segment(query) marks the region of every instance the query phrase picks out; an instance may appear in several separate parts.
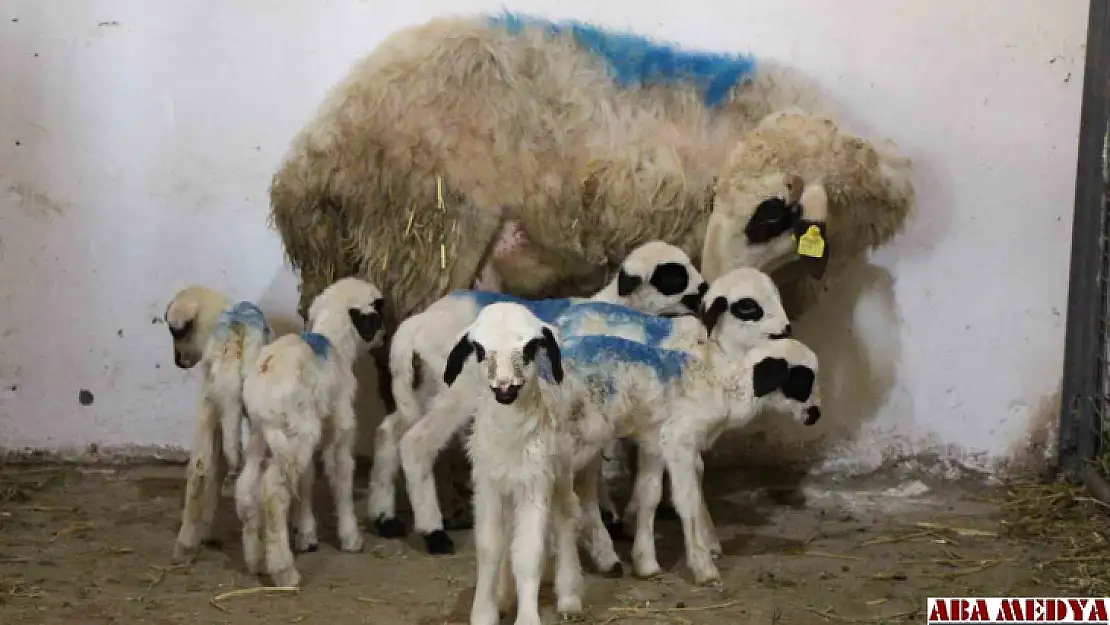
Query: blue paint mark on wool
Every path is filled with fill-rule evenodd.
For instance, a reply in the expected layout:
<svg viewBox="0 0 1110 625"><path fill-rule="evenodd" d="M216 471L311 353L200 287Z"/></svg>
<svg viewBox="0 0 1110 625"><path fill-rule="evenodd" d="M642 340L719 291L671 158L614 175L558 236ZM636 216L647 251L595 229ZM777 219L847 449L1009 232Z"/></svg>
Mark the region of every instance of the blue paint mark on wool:
<svg viewBox="0 0 1110 625"><path fill-rule="evenodd" d="M242 301L223 311L217 321L216 333L218 337L225 338L231 327L236 326L261 330L268 336L272 334L271 328L261 309L256 305L250 302Z"/></svg>
<svg viewBox="0 0 1110 625"><path fill-rule="evenodd" d="M557 327L561 336L568 337L579 335L581 326L590 320L599 318L615 332L621 326L637 328L643 330L645 344L657 347L674 333L674 319L652 315L624 306L607 302L595 301L583 301L568 307L554 323Z"/></svg>
<svg viewBox="0 0 1110 625"><path fill-rule="evenodd" d="M690 360L690 355L685 352L646 345L642 343L618 337L602 335L593 335L574 338L566 343L562 351L562 355L568 366L579 369L589 375L606 374L605 370L610 370L622 364L644 366L652 370L660 381L665 382L681 376ZM611 395L616 392L615 382L610 372L606 386Z"/></svg>
<svg viewBox="0 0 1110 625"><path fill-rule="evenodd" d="M303 341L309 346L317 357L322 358L327 358L332 348L330 340L325 336L321 334L309 332L303 332L300 336Z"/></svg>
<svg viewBox="0 0 1110 625"><path fill-rule="evenodd" d="M494 303L515 303L523 306L538 318L546 323L550 323L572 305L572 301L568 299L553 299L531 300L524 299L504 293L478 290L460 290L452 293L452 297L462 297L469 298L482 308Z"/></svg>
<svg viewBox="0 0 1110 625"><path fill-rule="evenodd" d="M685 50L676 45L655 41L640 35L601 28L577 21L554 22L529 15L507 12L489 17L491 24L507 29L510 33L519 33L526 25L542 28L555 35L570 32L578 45L606 62L617 84L622 88L679 83L695 84L702 92L703 101L707 107L714 107L726 100L731 89L740 83L754 71L756 62L753 57L747 55Z"/></svg>

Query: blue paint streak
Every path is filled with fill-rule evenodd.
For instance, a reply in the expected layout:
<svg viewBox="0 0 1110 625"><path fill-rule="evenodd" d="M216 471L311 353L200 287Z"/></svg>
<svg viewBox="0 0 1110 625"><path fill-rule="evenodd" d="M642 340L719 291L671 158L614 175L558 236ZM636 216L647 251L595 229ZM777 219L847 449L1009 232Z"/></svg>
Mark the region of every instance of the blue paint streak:
<svg viewBox="0 0 1110 625"><path fill-rule="evenodd" d="M478 307L483 308L494 303L515 303L523 306L543 322L550 323L574 303L568 299L552 299L530 300L519 298L505 293L475 290L459 290L451 293L452 297L470 298Z"/></svg>
<svg viewBox="0 0 1110 625"><path fill-rule="evenodd" d="M574 337L565 343L561 353L565 364L569 367L577 369L592 383L599 382L607 394L612 395L619 391L612 370L622 364L648 368L655 373L658 380L664 383L682 375L691 357L685 352L657 347L618 337L602 335Z"/></svg>
<svg viewBox="0 0 1110 625"><path fill-rule="evenodd" d="M644 343L651 346L658 346L674 333L674 319L647 314L632 308L607 302L593 301L583 301L568 307L554 323L563 337L572 337L580 334L579 327L591 319L601 318L609 327L630 326L642 329L644 334Z"/></svg>
<svg viewBox="0 0 1110 625"><path fill-rule="evenodd" d="M756 60L748 55L706 52L681 49L678 45L654 41L644 36L602 28L572 20L557 22L523 14L505 12L500 15L489 15L490 24L516 34L528 25L542 28L555 35L570 33L578 45L606 62L617 84L622 88L679 83L693 84L701 90L704 104L711 108L725 101L732 89L754 71Z"/></svg>
<svg viewBox="0 0 1110 625"><path fill-rule="evenodd" d="M302 332L300 336L303 341L308 344L314 353L319 358L327 358L332 348L330 341L327 337L321 334L309 332Z"/></svg>
<svg viewBox="0 0 1110 625"><path fill-rule="evenodd" d="M272 329L260 308L251 302L242 301L222 312L218 318L215 332L220 339L224 338L233 326L237 326L262 331L268 340L272 333Z"/></svg>

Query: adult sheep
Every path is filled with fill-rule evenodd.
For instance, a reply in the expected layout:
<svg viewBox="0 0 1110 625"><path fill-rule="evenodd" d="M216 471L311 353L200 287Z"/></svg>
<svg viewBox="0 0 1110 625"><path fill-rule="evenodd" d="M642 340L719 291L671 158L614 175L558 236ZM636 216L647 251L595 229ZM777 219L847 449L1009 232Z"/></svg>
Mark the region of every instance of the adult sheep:
<svg viewBox="0 0 1110 625"><path fill-rule="evenodd" d="M832 269L893 237L905 220L914 199L906 162L838 129L830 120L801 113L765 116L782 107L778 69L759 67L747 56L685 51L641 37L571 22L555 23L509 14L439 18L393 33L330 92L316 117L297 137L271 188L272 217L291 263L302 275L301 310L327 285L348 274L372 279L386 296L386 329L455 289L472 287L481 274L484 284L526 298L579 295L600 289L613 269L635 246L656 238L675 244L700 264L709 229L714 234L714 275L742 263L770 272L801 257L792 236L815 226L827 245L818 240L815 271L792 278L810 290L830 257ZM822 201L799 202L806 193Z"/></svg>

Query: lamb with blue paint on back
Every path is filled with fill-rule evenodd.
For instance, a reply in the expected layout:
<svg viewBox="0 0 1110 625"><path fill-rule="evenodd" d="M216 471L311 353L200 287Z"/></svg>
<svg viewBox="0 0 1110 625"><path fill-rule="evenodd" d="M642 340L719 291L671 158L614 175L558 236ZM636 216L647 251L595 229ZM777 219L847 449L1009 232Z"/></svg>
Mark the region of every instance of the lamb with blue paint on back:
<svg viewBox="0 0 1110 625"><path fill-rule="evenodd" d="M555 585L558 612L568 616L582 611L583 579L576 546L578 503L574 491L573 442L570 419L563 408L569 404L558 387L563 378L558 341L552 328L519 303L496 302L482 308L473 323L466 327L452 348L443 371L443 382L450 387L457 383L477 393L477 411L467 445L473 468L477 578L470 619L471 625L494 625L500 621L499 608L510 602L510 588L515 585L517 606L516 625L540 625L538 599L548 532L553 534L557 566ZM472 355L478 364L473 367L463 367Z"/></svg>
<svg viewBox="0 0 1110 625"><path fill-rule="evenodd" d="M173 340L175 365L187 370L201 363L203 374L193 442L187 469L185 502L174 552L174 559L190 558L209 535L225 478L233 483L240 470L241 446L240 436L243 413L242 387L247 368L252 365L263 347L273 339L273 332L261 310L254 304L243 301L232 306L226 296L210 288L194 285L178 291L167 306L164 318Z"/></svg>
<svg viewBox="0 0 1110 625"><path fill-rule="evenodd" d="M357 424L353 406L357 384L353 368L360 351L381 342L383 296L375 286L358 278L343 278L327 288L311 303L308 330L300 335L286 335L264 348L249 370L242 391L251 428L244 464L236 489L237 510L243 525L244 555L249 572L258 574L263 566L278 586L296 586L301 581L289 547L288 516L291 499L298 499L296 546L300 551L313 551L317 545L316 524L310 503L314 477L313 452L321 446L325 470L335 501L341 550L351 552L361 551L363 541L353 508L353 450Z"/></svg>
<svg viewBox="0 0 1110 625"><path fill-rule="evenodd" d="M445 418L424 419L434 398L445 389L437 376L420 375L420 371L442 371L454 340L465 327L474 321L482 307L497 301L516 301L526 306L543 321L550 321L574 301L567 299L526 301L501 293L467 291L454 293L438 301L423 312L405 320L392 338L390 364L396 410L382 421L375 438L375 454L370 483L369 515L382 537L401 537L406 530L395 514L395 481L402 459L419 530L425 535L429 551L436 553L450 552L454 546L443 530L443 519L436 499L432 473L435 457L454 435L469 421L474 406L455 404ZM691 315L700 309L702 296L708 287L685 253L676 247L660 241L651 241L638 247L624 260L612 282L589 299L620 303L654 315Z"/></svg>

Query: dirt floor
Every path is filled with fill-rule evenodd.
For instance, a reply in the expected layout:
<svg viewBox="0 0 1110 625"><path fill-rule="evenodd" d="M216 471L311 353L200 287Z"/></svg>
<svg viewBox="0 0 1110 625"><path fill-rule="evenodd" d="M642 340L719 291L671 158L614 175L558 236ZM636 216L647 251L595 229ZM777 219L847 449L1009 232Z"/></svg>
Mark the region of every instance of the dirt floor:
<svg viewBox="0 0 1110 625"><path fill-rule="evenodd" d="M1084 561L1096 559L1090 541L1102 545L1104 514L1078 492L1056 487L1028 486L1030 490L886 478L838 483L811 482L799 489L756 483L734 474L719 475L705 486L726 554L719 562L724 580L720 588L695 587L683 562L679 523L662 519L657 525L660 560L668 572L655 580L603 579L587 569L586 623L631 623L772 624L921 622L926 596L1030 596L1091 594L1101 591ZM299 593L216 597L234 589L257 587L260 582L244 573L232 500L222 500L216 537L220 545L207 547L192 564L174 567L169 564L184 484L182 467L164 465L119 468L0 465L0 623L314 623L325 617L333 625L360 623L433 625L467 623L474 582L473 548L469 532L454 532L461 553L448 557L425 556L418 537L388 541L368 533L364 554L337 552L330 501L321 491L317 512L322 528L320 551L297 556L305 585ZM1079 514L1071 539L1057 525L1045 539L1046 523L1033 528L1031 509L1047 507ZM545 622L558 622L549 587L543 593ZM630 543L617 543L626 562ZM361 513L365 491L356 493ZM365 471L356 483L365 486Z"/></svg>

